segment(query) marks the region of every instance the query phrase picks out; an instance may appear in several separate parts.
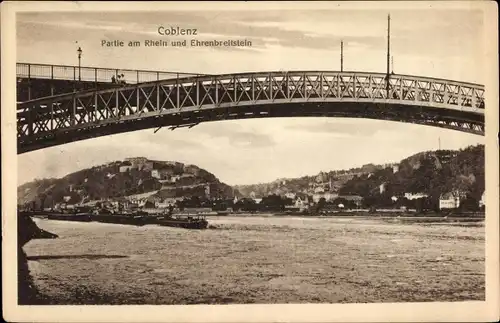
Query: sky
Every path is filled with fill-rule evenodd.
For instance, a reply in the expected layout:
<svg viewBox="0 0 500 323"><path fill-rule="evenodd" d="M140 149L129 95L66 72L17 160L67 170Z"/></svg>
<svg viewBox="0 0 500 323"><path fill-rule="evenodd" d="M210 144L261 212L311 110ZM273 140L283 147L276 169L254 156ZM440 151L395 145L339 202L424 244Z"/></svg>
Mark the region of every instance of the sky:
<svg viewBox="0 0 500 323"><path fill-rule="evenodd" d="M282 70L340 70L340 41L344 40L344 70L375 72L385 72L387 14L391 13L391 52L394 57L394 73L407 74L484 83L483 67L480 63L484 53L483 12L471 9L367 10L338 7L315 9L313 4L306 10L279 10L267 9L254 3L246 3L233 10L214 4L210 10L180 10L137 12L63 12L22 13L17 15L17 62L78 65L76 48L82 47L82 66L219 74L253 71ZM229 185L267 182L280 178L314 175L318 172L355 167L368 163L396 162L418 152L437 149L439 144L442 149L456 149L483 143L483 137L440 128L387 121L343 118L317 118L307 117L240 120L203 123L191 129L161 130L156 133L151 129L80 141L23 154L18 156L18 184L38 178L60 177L80 169L130 157L142 156L159 160L173 160L202 167ZM101 46L101 40L157 40L166 38L157 33L158 26L175 26L198 29L197 39L248 39L254 46L247 48L151 48L110 48Z"/></svg>

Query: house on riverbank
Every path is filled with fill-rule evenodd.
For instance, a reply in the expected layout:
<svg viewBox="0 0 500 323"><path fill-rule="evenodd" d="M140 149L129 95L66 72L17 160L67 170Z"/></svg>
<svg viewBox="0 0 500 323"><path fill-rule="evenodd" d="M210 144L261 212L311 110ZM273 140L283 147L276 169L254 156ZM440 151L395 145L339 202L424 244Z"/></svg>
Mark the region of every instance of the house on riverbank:
<svg viewBox="0 0 500 323"><path fill-rule="evenodd" d="M460 205L460 195L456 192L447 192L449 193L442 194L439 199L439 209L455 209L459 207Z"/></svg>

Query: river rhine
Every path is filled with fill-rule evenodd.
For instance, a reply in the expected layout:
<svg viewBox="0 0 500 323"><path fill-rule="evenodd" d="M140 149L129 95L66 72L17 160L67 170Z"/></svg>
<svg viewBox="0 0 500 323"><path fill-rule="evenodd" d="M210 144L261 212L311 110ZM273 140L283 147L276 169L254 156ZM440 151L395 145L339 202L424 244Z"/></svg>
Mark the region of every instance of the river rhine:
<svg viewBox="0 0 500 323"><path fill-rule="evenodd" d="M39 227L60 236L56 240L32 240L24 248L30 260L29 267L35 283L42 293L54 304L226 304L249 303L350 303L485 300L485 254L484 225L424 224L389 223L378 219L274 217L257 217L216 217L208 219L212 228L200 231L156 226L139 227L113 224L69 222L35 219Z"/></svg>

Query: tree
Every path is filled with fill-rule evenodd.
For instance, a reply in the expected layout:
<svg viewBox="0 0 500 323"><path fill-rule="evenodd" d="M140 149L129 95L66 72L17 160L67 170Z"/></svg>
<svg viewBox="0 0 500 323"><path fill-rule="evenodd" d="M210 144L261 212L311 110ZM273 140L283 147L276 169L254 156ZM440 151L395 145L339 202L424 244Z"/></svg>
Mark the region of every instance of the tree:
<svg viewBox="0 0 500 323"><path fill-rule="evenodd" d="M415 200L415 208L417 213L419 213L423 212L424 208L424 203L423 198L419 198Z"/></svg>
<svg viewBox="0 0 500 323"><path fill-rule="evenodd" d="M468 196L460 202L459 210L462 211L478 211L479 209L478 201L472 197L470 196Z"/></svg>
<svg viewBox="0 0 500 323"><path fill-rule="evenodd" d="M254 200L252 199L246 198L244 198L240 200L234 205L235 210L237 210L253 212L257 210L258 206Z"/></svg>
<svg viewBox="0 0 500 323"><path fill-rule="evenodd" d="M321 197L318 202L316 206L316 212L320 212L325 206L326 202L326 199L323 197Z"/></svg>
<svg viewBox="0 0 500 323"><path fill-rule="evenodd" d="M264 197L260 203L263 208L267 210L274 211L283 211L285 208L285 200L282 199L279 195L273 194L265 197Z"/></svg>

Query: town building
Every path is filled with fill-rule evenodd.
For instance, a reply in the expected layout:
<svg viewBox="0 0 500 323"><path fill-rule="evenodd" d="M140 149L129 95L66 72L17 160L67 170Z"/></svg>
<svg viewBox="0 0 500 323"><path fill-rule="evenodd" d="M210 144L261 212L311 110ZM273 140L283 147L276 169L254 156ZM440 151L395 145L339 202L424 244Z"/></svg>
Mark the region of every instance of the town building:
<svg viewBox="0 0 500 323"><path fill-rule="evenodd" d="M160 201L155 201L155 207L158 208L167 208L171 206L173 207L176 205L177 199L175 198L166 198Z"/></svg>
<svg viewBox="0 0 500 323"><path fill-rule="evenodd" d="M119 171L121 173L127 172L131 170L133 167L130 165L122 165L124 166L120 166Z"/></svg>
<svg viewBox="0 0 500 323"><path fill-rule="evenodd" d="M325 191L325 189L323 187L319 186L314 189L314 193L324 193Z"/></svg>
<svg viewBox="0 0 500 323"><path fill-rule="evenodd" d="M176 183L179 179L180 181L181 176L179 175L173 175L170 179L171 182L174 183Z"/></svg>
<svg viewBox="0 0 500 323"><path fill-rule="evenodd" d="M485 192L483 191L481 198L479 202L479 208L485 207Z"/></svg>
<svg viewBox="0 0 500 323"><path fill-rule="evenodd" d="M125 161L127 163L134 169L136 169L144 171L150 171L153 169L154 163L146 158L144 157L134 157L130 158L126 158Z"/></svg>
<svg viewBox="0 0 500 323"><path fill-rule="evenodd" d="M294 198L295 200L296 194L292 192L289 192L285 194L285 197L293 200Z"/></svg>
<svg viewBox="0 0 500 323"><path fill-rule="evenodd" d="M151 177L159 179L161 178L160 175L159 170L153 169L151 172Z"/></svg>
<svg viewBox="0 0 500 323"><path fill-rule="evenodd" d="M140 208L145 207L147 199L146 198L138 199L132 198L134 199L130 199L130 203L131 207L135 207Z"/></svg>
<svg viewBox="0 0 500 323"><path fill-rule="evenodd" d="M298 196L295 200L294 205L294 207L299 209L299 211L307 210L309 207L309 202L307 198L303 199L302 198Z"/></svg>
<svg viewBox="0 0 500 323"><path fill-rule="evenodd" d="M341 195L337 197L340 199L344 199L348 201L352 202L358 207L360 207L361 206L363 201L363 197L362 197L358 195Z"/></svg>
<svg viewBox="0 0 500 323"><path fill-rule="evenodd" d="M284 192L285 191L279 188L277 188L274 190L274 194L279 196L283 195Z"/></svg>
<svg viewBox="0 0 500 323"><path fill-rule="evenodd" d="M300 198L303 202L308 204L312 203L312 199L307 194L301 193L297 193L296 195L296 199Z"/></svg>
<svg viewBox="0 0 500 323"><path fill-rule="evenodd" d="M133 165L138 165L138 164L146 162L148 159L144 157L132 157L128 158L125 158L125 161L129 162Z"/></svg>
<svg viewBox="0 0 500 323"><path fill-rule="evenodd" d="M411 200L423 198L428 197L428 195L424 193L418 192L420 193L405 193L404 196L406 199Z"/></svg>
<svg viewBox="0 0 500 323"><path fill-rule="evenodd" d="M460 195L456 192L447 192L449 193L442 194L439 199L439 208L442 209L455 209L459 207L460 205Z"/></svg>
<svg viewBox="0 0 500 323"><path fill-rule="evenodd" d="M160 202L156 201L154 205L155 205L155 208L162 209L167 208L172 205L168 203Z"/></svg>
<svg viewBox="0 0 500 323"><path fill-rule="evenodd" d="M194 165L187 165L183 166L183 172L186 173L193 174L195 176L199 176L201 171L201 169Z"/></svg>
<svg viewBox="0 0 500 323"><path fill-rule="evenodd" d="M154 163L150 161L147 161L143 163L138 165L137 168L138 170L145 171L149 171L153 170L154 166Z"/></svg>
<svg viewBox="0 0 500 323"><path fill-rule="evenodd" d="M262 198L252 198L253 201L257 204L259 204L262 200Z"/></svg>
<svg viewBox="0 0 500 323"><path fill-rule="evenodd" d="M323 196L327 202L328 202L332 201L338 197L338 194L336 193L329 192L325 192L323 195Z"/></svg>
<svg viewBox="0 0 500 323"><path fill-rule="evenodd" d="M125 161L125 162L130 164L133 168L139 168L140 165L142 165L148 161L147 158L143 157L134 157L130 158L126 158Z"/></svg>
<svg viewBox="0 0 500 323"><path fill-rule="evenodd" d="M170 170L166 169L152 169L151 172L151 177L161 180L170 180L170 179L173 174L174 173Z"/></svg>
<svg viewBox="0 0 500 323"><path fill-rule="evenodd" d="M317 193L313 194L313 201L316 203L318 203L321 198L324 198L326 202L330 202L337 198L338 196L338 194L329 192L324 192L326 193Z"/></svg>
<svg viewBox="0 0 500 323"><path fill-rule="evenodd" d="M326 174L324 172L320 172L316 177L316 183L322 183L326 181Z"/></svg>

